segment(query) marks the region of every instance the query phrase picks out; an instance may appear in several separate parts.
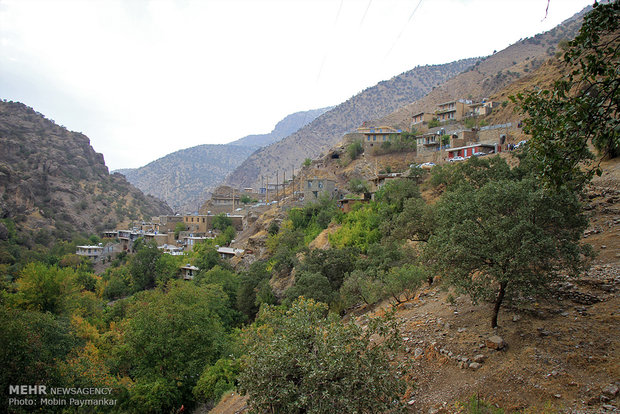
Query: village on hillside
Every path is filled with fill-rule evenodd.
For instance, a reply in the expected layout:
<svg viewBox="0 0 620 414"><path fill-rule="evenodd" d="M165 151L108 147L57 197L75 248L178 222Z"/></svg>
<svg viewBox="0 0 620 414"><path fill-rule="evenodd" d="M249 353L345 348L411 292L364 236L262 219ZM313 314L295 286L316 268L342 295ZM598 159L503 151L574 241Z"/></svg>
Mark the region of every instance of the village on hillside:
<svg viewBox="0 0 620 414"><path fill-rule="evenodd" d="M409 131L383 125L373 126L366 122L355 131L345 135L340 146L335 148L326 156L310 162L306 161L299 171L291 171L288 180L285 171L272 177L261 177L262 187L238 189L223 185L216 188L198 212L153 217L148 221L126 223L126 228L106 230L102 235L108 244L77 246L76 254L100 263L120 251L131 252L134 241L140 238L147 242L154 242L163 253L182 256L184 252L191 252L196 244L213 239L221 232L213 227L214 218L221 214L228 217L237 232L252 234L247 231L260 215L275 205L287 209L304 206L325 197L335 200L342 212L349 212L354 204L370 202L378 189L391 180L416 179L416 169L429 170L435 166L448 162L460 162L472 157L481 157L513 150L526 142L519 121L488 125L487 117L502 104L491 100L472 101L465 98L437 104L435 112L422 112L412 115ZM358 176L366 185L361 195L350 192L348 188L350 174L339 174L340 160L347 157L347 147L356 146L366 164ZM242 245L233 239L230 246L217 246L217 250L223 259L259 254L251 236ZM382 159L394 153L404 157L397 172ZM179 270L187 280L188 274L199 269L187 264Z"/></svg>

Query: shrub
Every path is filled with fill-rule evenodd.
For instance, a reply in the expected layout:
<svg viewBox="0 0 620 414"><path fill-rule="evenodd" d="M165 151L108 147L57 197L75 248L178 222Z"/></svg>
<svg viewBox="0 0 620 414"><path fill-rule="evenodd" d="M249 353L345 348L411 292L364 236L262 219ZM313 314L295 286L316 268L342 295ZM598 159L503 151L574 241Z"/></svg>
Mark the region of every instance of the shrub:
<svg viewBox="0 0 620 414"><path fill-rule="evenodd" d="M240 391L249 395L249 406L255 412L302 413L404 412L406 408L400 400L407 386L399 373L400 367L391 364L390 359L403 343L393 317L372 320L365 331L351 322L345 323L334 314L327 316L327 306L310 300L298 299L288 310L268 306L262 311L257 324L244 333L244 340L248 348L239 378ZM370 338L376 335L378 339L371 342Z"/></svg>

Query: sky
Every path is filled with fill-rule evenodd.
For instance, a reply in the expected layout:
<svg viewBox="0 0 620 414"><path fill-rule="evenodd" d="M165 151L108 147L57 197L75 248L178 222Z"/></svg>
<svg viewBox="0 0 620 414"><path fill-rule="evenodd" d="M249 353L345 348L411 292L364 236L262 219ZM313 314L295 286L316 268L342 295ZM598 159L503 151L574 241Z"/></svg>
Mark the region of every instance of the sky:
<svg viewBox="0 0 620 414"><path fill-rule="evenodd" d="M170 0L0 0L0 98L22 102L68 129L86 134L97 152L102 152L110 170L139 167L177 150L203 144L223 144L251 134L269 133L280 119L294 112L336 105L379 82L421 65L446 63L464 58L486 56L522 39L550 29L594 2L589 0Z"/></svg>

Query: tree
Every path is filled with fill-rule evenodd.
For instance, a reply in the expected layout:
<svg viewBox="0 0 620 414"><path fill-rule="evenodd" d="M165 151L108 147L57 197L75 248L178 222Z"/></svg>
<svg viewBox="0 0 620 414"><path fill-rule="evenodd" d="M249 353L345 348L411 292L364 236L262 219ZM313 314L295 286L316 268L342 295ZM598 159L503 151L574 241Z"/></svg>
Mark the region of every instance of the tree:
<svg viewBox="0 0 620 414"><path fill-rule="evenodd" d="M320 273L306 272L296 274L295 284L286 291L286 298L291 302L301 296L313 299L318 302L322 302L328 304L333 300L333 290L328 279Z"/></svg>
<svg viewBox="0 0 620 414"><path fill-rule="evenodd" d="M421 266L407 265L400 267L391 269L382 276L385 295L391 297L396 305L413 298L415 292L422 282L428 278L427 272ZM404 295L404 300L402 299Z"/></svg>
<svg viewBox="0 0 620 414"><path fill-rule="evenodd" d="M601 174L599 166L592 166L593 155L588 147L591 142L603 156L614 157L620 155L620 35L618 31L620 24L620 4L617 0L607 4L594 4L594 8L585 18L578 36L570 42L563 58L567 75L555 82L552 89L538 89L519 94L511 99L520 103L523 112L530 116L524 122L524 131L533 136L528 142L528 150L535 160L539 176L547 183L555 187L567 185L580 189L596 173ZM584 164L590 164L586 171L582 168Z"/></svg>
<svg viewBox="0 0 620 414"><path fill-rule="evenodd" d="M7 394L9 385L24 384L53 384L57 386L63 386L62 378L57 366L57 361L65 359L73 347L77 345L76 340L71 334L71 327L69 321L65 318L59 318L49 313L42 313L34 311L15 309L10 310L0 305L0 359L2 366L0 372L0 387Z"/></svg>
<svg viewBox="0 0 620 414"><path fill-rule="evenodd" d="M349 182L348 187L349 191L356 194L365 193L369 192L368 185L366 181L356 178L349 180Z"/></svg>
<svg viewBox="0 0 620 414"><path fill-rule="evenodd" d="M227 267L220 255L214 247L206 243L200 243L194 247L195 259L194 264L199 268L201 272L206 272L216 266Z"/></svg>
<svg viewBox="0 0 620 414"><path fill-rule="evenodd" d="M241 274L239 278L239 285L237 295L237 308L246 315L251 320L254 318L259 309L259 305L257 303L257 292L259 289L259 285L264 281L268 287L268 282L271 275L266 269L267 263L263 261L258 261L251 264L249 269Z"/></svg>
<svg viewBox="0 0 620 414"><path fill-rule="evenodd" d="M334 291L338 290L342 284L346 274L354 270L359 254L358 249L348 248L339 249L337 248L332 248L327 250L317 249L312 250L305 258L299 269L301 272L318 273L325 277Z"/></svg>
<svg viewBox="0 0 620 414"><path fill-rule="evenodd" d="M311 165L312 164L312 160L309 158L305 158L305 159L302 165L305 167L307 167Z"/></svg>
<svg viewBox="0 0 620 414"><path fill-rule="evenodd" d="M176 223L174 231L174 237L177 241L178 240L180 233L186 230L187 229L184 223L183 222L179 222L177 223Z"/></svg>
<svg viewBox="0 0 620 414"><path fill-rule="evenodd" d="M127 312L128 318L123 321L122 328L124 339L119 345L117 351L122 362L119 366L124 367L119 374L128 374L144 387L141 392L134 392L131 398L134 404L138 407L142 398L146 398L157 407L150 412L162 412L192 400L192 390L205 366L214 364L220 358L226 339L220 315L228 311L228 299L221 287L213 285L201 286L180 281L170 283L168 291L152 290L139 293Z"/></svg>
<svg viewBox="0 0 620 414"><path fill-rule="evenodd" d="M389 361L402 344L397 326L393 318L371 320L366 331L351 322L345 323L333 314L327 316L327 305L302 298L294 302L289 309L267 306L261 312L257 323L245 332L244 339L248 349L242 360L242 368L238 379L241 392L249 395L249 406L256 412L299 413L355 413L404 412L405 408L400 399L404 392L406 385L399 373L401 368ZM377 335L376 340L370 341L372 335Z"/></svg>
<svg viewBox="0 0 620 414"><path fill-rule="evenodd" d="M588 253L588 248L578 243L587 223L576 195L568 189L549 191L538 186L533 178L525 178L520 181L509 180L491 181L477 189L471 186L463 185L452 191L446 192L436 206L436 228L425 249L425 257L457 288L468 293L474 302L481 299L493 302L494 308L491 323L496 328L499 309L504 301L541 292L548 288L562 270L578 271L583 263L583 255Z"/></svg>
<svg viewBox="0 0 620 414"><path fill-rule="evenodd" d="M359 155L363 153L363 148L362 143L359 139L354 141L348 145L346 150L348 155L351 160L356 160Z"/></svg>
<svg viewBox="0 0 620 414"><path fill-rule="evenodd" d="M225 214L224 213L220 213L213 217L212 225L214 229L222 231L223 231L227 230L225 229L232 226L232 219Z"/></svg>
<svg viewBox="0 0 620 414"><path fill-rule="evenodd" d="M129 267L133 286L136 291L147 289L154 287L157 277L159 259L162 253L154 242L144 243L140 243L138 239L134 245L136 253L132 258Z"/></svg>
<svg viewBox="0 0 620 414"><path fill-rule="evenodd" d="M68 303L70 296L76 292L76 274L74 270L70 268L59 268L56 266L48 266L42 263L35 262L29 264L23 269L17 282L19 296L19 300L26 308L36 310L42 312L50 312L56 314L60 314L66 311L69 304Z"/></svg>
<svg viewBox="0 0 620 414"><path fill-rule="evenodd" d="M194 395L198 398L208 401L217 402L224 393L234 388L237 376L239 372L239 364L238 360L224 359L220 359L212 366L208 366L203 372L193 390Z"/></svg>

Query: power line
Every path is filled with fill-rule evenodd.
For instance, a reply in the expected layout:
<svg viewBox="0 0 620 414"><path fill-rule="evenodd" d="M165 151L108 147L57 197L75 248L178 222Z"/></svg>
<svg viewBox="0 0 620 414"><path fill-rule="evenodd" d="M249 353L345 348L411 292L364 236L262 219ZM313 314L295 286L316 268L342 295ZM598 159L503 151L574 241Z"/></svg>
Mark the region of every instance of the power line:
<svg viewBox="0 0 620 414"><path fill-rule="evenodd" d="M362 26L364 22L367 15L367 14L372 2L372 0L369 0L368 4L362 18L360 22L360 27Z"/></svg>
<svg viewBox="0 0 620 414"><path fill-rule="evenodd" d="M401 37L407 27L411 21L421 4L423 0L419 0L418 4L417 4L406 23L389 50L385 56L386 59L390 54L394 48L394 47Z"/></svg>

